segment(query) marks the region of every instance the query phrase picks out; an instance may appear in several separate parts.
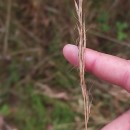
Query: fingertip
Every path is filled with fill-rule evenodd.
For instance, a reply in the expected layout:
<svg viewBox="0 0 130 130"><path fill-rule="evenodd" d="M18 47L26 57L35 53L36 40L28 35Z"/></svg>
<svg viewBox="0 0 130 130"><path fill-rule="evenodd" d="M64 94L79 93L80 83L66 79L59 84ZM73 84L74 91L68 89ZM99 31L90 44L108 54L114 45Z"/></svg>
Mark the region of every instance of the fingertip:
<svg viewBox="0 0 130 130"><path fill-rule="evenodd" d="M66 44L63 48L63 54L66 59L66 53L67 53L69 49L69 45L71 44Z"/></svg>
<svg viewBox="0 0 130 130"><path fill-rule="evenodd" d="M64 46L63 50L63 54L66 60L70 62L72 65L77 66L78 64L78 47L74 45L70 44L68 44Z"/></svg>
<svg viewBox="0 0 130 130"><path fill-rule="evenodd" d="M130 110L128 111L119 117L109 124L100 130L130 130Z"/></svg>

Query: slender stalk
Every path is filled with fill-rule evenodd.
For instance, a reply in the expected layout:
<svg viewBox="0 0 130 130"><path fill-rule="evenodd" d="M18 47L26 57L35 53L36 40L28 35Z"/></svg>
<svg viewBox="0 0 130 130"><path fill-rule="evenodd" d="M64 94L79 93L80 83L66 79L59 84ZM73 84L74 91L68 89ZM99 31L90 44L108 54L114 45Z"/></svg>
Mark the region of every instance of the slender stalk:
<svg viewBox="0 0 130 130"><path fill-rule="evenodd" d="M85 129L87 130L88 128L88 123L90 112L90 108L89 95L85 82L85 76L84 78L85 73L85 69L84 54L86 46L86 32L85 19L83 13L83 0L78 0L78 2L75 1L75 5L78 18L78 27L77 25L79 36L79 70L80 80L80 84L82 91L83 98L84 102L84 108L85 124Z"/></svg>
<svg viewBox="0 0 130 130"><path fill-rule="evenodd" d="M7 11L6 25L6 29L4 41L3 52L4 57L5 56L7 52L8 48L8 42L9 36L9 32L11 17L11 10L12 4L12 0L8 0Z"/></svg>

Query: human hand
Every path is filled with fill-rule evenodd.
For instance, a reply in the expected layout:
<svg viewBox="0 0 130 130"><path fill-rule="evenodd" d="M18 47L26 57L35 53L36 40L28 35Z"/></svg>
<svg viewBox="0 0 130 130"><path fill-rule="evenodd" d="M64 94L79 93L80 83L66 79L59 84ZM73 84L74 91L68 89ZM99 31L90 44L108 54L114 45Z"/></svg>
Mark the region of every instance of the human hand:
<svg viewBox="0 0 130 130"><path fill-rule="evenodd" d="M130 62L129 60L125 60L117 57L106 54L101 53L90 49L86 49L84 57L85 61L85 70L86 70L92 73L98 77L104 80L109 82L120 86L127 90L129 93L130 91ZM101 130L130 130L130 110L128 111L122 115L106 126ZM68 44L63 48L63 52L64 56L72 65L77 66L78 66L78 50L77 46Z"/></svg>

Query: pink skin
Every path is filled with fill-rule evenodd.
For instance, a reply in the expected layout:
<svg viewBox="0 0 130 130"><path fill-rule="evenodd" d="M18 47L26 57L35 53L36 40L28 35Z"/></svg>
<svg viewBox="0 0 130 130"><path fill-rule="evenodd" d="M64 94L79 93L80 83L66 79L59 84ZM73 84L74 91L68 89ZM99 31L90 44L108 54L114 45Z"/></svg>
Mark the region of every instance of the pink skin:
<svg viewBox="0 0 130 130"><path fill-rule="evenodd" d="M90 72L92 73L101 79L120 86L127 90L129 93L130 91L130 62L129 60L125 60L117 57L106 54L101 53L90 49L86 49L84 58L85 60L85 69ZM130 130L130 111L127 112L116 119L111 123L104 127L102 130ZM78 66L78 50L77 46L68 44L63 48L63 52L64 56L72 65L77 66Z"/></svg>

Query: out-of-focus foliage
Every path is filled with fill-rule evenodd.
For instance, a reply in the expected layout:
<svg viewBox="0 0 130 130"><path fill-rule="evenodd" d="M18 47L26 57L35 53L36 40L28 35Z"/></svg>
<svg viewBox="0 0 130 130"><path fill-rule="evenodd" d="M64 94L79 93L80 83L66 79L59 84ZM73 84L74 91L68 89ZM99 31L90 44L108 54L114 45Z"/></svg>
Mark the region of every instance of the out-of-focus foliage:
<svg viewBox="0 0 130 130"><path fill-rule="evenodd" d="M78 70L67 63L62 54L62 48L67 43L71 43L76 44L77 38L76 26L77 20L73 0L5 0L1 0L0 3L0 115L4 123L3 125L20 130L81 130L84 128L83 103L79 82ZM129 58L130 56L129 50L130 46L130 41L129 37L130 33L130 10L129 11L130 4L130 0L86 0L84 3L84 11L86 14L86 27L91 29L87 30L87 47L124 58ZM130 98L129 94L123 90L119 88L101 81L92 75L87 73L86 77L88 86L91 92L93 101L89 126L90 130L98 129L105 125L108 122L129 108L130 103L128 102Z"/></svg>

